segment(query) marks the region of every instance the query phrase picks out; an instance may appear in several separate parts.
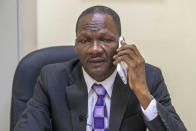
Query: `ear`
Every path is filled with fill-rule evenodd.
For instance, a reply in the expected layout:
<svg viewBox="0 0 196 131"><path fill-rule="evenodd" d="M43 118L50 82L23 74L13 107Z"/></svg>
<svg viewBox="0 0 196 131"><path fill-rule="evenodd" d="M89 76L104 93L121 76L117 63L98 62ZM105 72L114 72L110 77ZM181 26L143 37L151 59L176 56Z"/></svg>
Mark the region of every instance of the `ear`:
<svg viewBox="0 0 196 131"><path fill-rule="evenodd" d="M75 39L75 44L74 49L77 55L78 55L78 48L76 40Z"/></svg>

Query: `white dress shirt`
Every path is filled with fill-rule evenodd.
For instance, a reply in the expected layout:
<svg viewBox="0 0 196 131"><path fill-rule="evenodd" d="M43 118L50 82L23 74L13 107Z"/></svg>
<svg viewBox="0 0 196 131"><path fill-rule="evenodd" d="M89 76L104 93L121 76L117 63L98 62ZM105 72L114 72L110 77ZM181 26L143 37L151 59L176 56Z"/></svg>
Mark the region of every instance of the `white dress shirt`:
<svg viewBox="0 0 196 131"><path fill-rule="evenodd" d="M88 111L87 122L86 131L92 131L92 128L93 112L97 99L97 96L93 89L92 90L92 86L94 83L101 84L105 88L107 92L105 96L105 100L107 111L108 117L108 121L110 117L110 109L111 99L113 87L114 82L117 72L117 70L114 71L108 78L101 82L98 82L95 80L90 76L89 76L87 72L82 68L83 73L85 81L87 86L88 94ZM157 111L156 102L156 101L153 97L153 99L149 105L146 109L145 111L141 105L142 112L143 110L144 117L147 121L151 121L152 120L158 115Z"/></svg>

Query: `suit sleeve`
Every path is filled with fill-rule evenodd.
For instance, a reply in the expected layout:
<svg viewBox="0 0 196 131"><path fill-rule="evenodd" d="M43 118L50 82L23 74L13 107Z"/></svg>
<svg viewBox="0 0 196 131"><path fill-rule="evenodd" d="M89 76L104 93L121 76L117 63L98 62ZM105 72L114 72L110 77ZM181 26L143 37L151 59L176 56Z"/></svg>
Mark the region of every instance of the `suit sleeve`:
<svg viewBox="0 0 196 131"><path fill-rule="evenodd" d="M171 102L171 99L165 83L160 69L157 69L154 73L153 84L151 89L150 90L151 93L154 98L156 99L157 103L158 116L153 120L151 121L145 121L146 124L149 129L149 130L154 131L158 131L156 130L163 131L187 131L183 123L178 115L175 110Z"/></svg>
<svg viewBox="0 0 196 131"><path fill-rule="evenodd" d="M47 79L48 78L44 77L44 71L42 71L39 77L34 90L34 94L27 104L27 106L25 110L22 114L17 122L16 127L15 125L14 131L45 131L50 130L51 121L50 120L50 116L49 102L47 94L47 85L44 83L47 83Z"/></svg>

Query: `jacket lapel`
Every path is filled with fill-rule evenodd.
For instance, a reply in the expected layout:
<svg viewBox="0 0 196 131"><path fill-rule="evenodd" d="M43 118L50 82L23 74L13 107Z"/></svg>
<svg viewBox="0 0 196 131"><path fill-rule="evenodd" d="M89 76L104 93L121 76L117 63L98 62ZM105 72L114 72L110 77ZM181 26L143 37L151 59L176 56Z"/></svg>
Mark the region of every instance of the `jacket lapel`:
<svg viewBox="0 0 196 131"><path fill-rule="evenodd" d="M66 87L66 93L68 101L68 103L70 111L72 124L73 131L85 131L86 129L87 114L88 98L87 88L82 72L81 65L79 64L78 63L71 73L70 77L70 86Z"/></svg>
<svg viewBox="0 0 196 131"><path fill-rule="evenodd" d="M125 86L121 79L119 75L117 74L114 84L112 95L111 102L110 114L109 127L109 131L119 131L122 120L127 106L129 100L130 92L131 91L128 84L126 85Z"/></svg>
<svg viewBox="0 0 196 131"><path fill-rule="evenodd" d="M86 131L87 116L88 106L88 95L87 88L82 72L82 67L80 63L76 65L76 66L71 73L69 81L70 82L68 87L66 87L66 94L68 101L68 105L70 110L72 126L73 131ZM124 85L119 75L117 74L114 84L111 100L110 116L109 125L109 131L119 131L123 118L125 112L130 98L134 93L130 89L128 84Z"/></svg>

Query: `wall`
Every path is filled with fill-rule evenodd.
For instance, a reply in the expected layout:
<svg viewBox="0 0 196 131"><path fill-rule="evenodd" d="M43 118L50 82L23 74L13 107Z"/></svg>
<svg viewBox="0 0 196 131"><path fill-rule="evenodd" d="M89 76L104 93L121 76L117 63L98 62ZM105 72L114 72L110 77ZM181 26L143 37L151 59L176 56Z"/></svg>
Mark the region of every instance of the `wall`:
<svg viewBox="0 0 196 131"><path fill-rule="evenodd" d="M9 130L10 116L11 93L12 86L12 82L15 69L18 62L19 56L19 52L18 40L19 42L18 35L18 21L17 14L18 10L17 5L17 1L11 0L1 0L0 3L0 53L0 85L1 83L0 92L0 131L7 131Z"/></svg>
<svg viewBox="0 0 196 131"><path fill-rule="evenodd" d="M195 94L196 90L194 80L196 77L196 72L194 68L196 67L196 36L195 38L196 30L196 16L195 14L196 10L195 6L196 2L195 0L74 0L70 1L60 0L41 0L37 2L37 46L40 48L57 45L73 45L75 37L75 24L78 16L83 10L90 6L99 4L108 6L117 11L121 18L123 35L128 43L135 43L147 62L157 66L161 68L171 96L173 104L184 122L188 130L192 131L196 130L195 120L196 122L196 106L195 102L196 98Z"/></svg>
<svg viewBox="0 0 196 131"><path fill-rule="evenodd" d="M23 17L22 16L23 22L23 40L25 44L24 45L24 54L27 54L32 51L36 49L37 49L37 17L36 13L37 15L37 10L36 5L37 7L37 1L35 0L23 0L23 9L22 13Z"/></svg>

